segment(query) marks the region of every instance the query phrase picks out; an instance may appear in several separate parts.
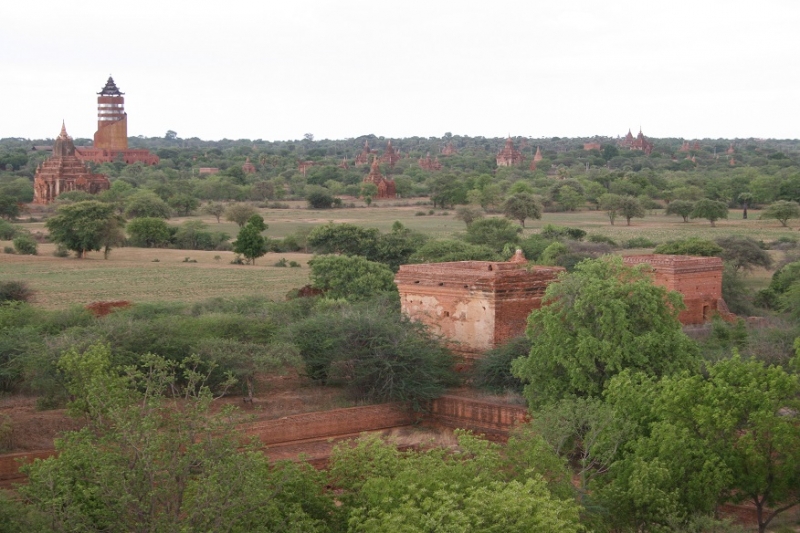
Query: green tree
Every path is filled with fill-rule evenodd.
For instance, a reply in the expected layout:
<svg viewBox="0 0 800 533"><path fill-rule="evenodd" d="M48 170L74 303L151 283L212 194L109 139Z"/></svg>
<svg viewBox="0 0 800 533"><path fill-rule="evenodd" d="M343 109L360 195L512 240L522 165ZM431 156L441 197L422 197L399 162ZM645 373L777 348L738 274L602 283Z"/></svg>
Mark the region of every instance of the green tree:
<svg viewBox="0 0 800 533"><path fill-rule="evenodd" d="M583 205L586 200L582 193L573 187L565 186L560 189L558 195L558 203L565 211L574 211Z"/></svg>
<svg viewBox="0 0 800 533"><path fill-rule="evenodd" d="M611 224L614 225L615 220L618 215L622 199L620 195L611 193L601 194L598 200L600 209L606 212Z"/></svg>
<svg viewBox="0 0 800 533"><path fill-rule="evenodd" d="M484 212L482 208L471 205L467 205L465 206L459 206L455 212L455 218L464 222L468 228L474 221L484 218Z"/></svg>
<svg viewBox="0 0 800 533"><path fill-rule="evenodd" d="M346 256L324 255L315 257L308 262L311 268L311 279L313 287L325 291L326 296L335 299L340 298L354 301L366 299L382 292L397 292L394 283L394 275L388 267L382 264L370 261L358 256Z"/></svg>
<svg viewBox="0 0 800 533"><path fill-rule="evenodd" d="M0 194L0 217L7 220L14 220L20 215L20 205L18 200L10 195Z"/></svg>
<svg viewBox="0 0 800 533"><path fill-rule="evenodd" d="M332 208L335 202L334 196L326 190L321 188L318 190L313 190L306 195L306 199L310 208L315 209L327 209Z"/></svg>
<svg viewBox="0 0 800 533"><path fill-rule="evenodd" d="M671 494L674 505L686 515L693 512L712 513L720 503L750 501L756 508L759 531L763 533L775 517L800 503L800 432L797 428L797 413L800 406L800 380L777 366L767 366L756 360L745 360L737 355L707 367L707 375L681 374L664 378L658 383L622 376L610 386L609 402L624 416L638 425L642 436L630 446L631 452L619 463L605 494L624 493L620 487L637 485L639 492ZM642 475L651 464L661 470L657 479Z"/></svg>
<svg viewBox="0 0 800 533"><path fill-rule="evenodd" d="M235 203L228 206L225 210L225 216L226 220L236 223L241 229L245 225L252 216L257 214L257 210L252 205L244 203Z"/></svg>
<svg viewBox="0 0 800 533"><path fill-rule="evenodd" d="M640 202L636 197L630 196L622 196L619 207L619 212L626 220L628 226L630 226L630 222L632 218L643 218L645 215L645 211Z"/></svg>
<svg viewBox="0 0 800 533"><path fill-rule="evenodd" d="M688 222L689 217L694 209L695 202L686 200L674 200L667 205L666 212L667 215L678 215L682 217L685 223Z"/></svg>
<svg viewBox="0 0 800 533"><path fill-rule="evenodd" d="M297 322L292 328L292 343L296 346L304 362L307 375L317 382L344 385L349 396L358 401L380 402L393 401L410 402L415 409L420 409L425 402L441 395L447 386L455 383L452 357L436 338L430 335L420 323L412 322L384 297L353 305L331 304L329 309Z"/></svg>
<svg viewBox="0 0 800 533"><path fill-rule="evenodd" d="M38 251L38 245L36 240L29 234L23 233L13 239L13 246L17 254L24 255L37 255Z"/></svg>
<svg viewBox="0 0 800 533"><path fill-rule="evenodd" d="M462 261L499 261L501 259L497 252L484 245L474 245L462 241L452 240L431 240L418 248L414 254L410 256L409 262L414 263L428 263Z"/></svg>
<svg viewBox="0 0 800 533"><path fill-rule="evenodd" d="M87 201L61 206L57 209L56 214L48 219L45 224L50 233L50 240L64 246L69 250L75 251L78 258L84 258L86 251L98 251L104 246L109 232L115 228L120 228L124 225L124 221L114 213L114 206L96 201Z"/></svg>
<svg viewBox="0 0 800 533"><path fill-rule="evenodd" d="M506 244L518 242L518 236L522 229L521 227L504 218L493 217L481 219L474 222L467 228L467 232L464 238L468 243L476 245L486 246L499 253L504 248Z"/></svg>
<svg viewBox="0 0 800 533"><path fill-rule="evenodd" d="M129 218L149 217L169 219L171 215L171 209L168 204L151 191L139 191L129 196L126 201L125 216Z"/></svg>
<svg viewBox="0 0 800 533"><path fill-rule="evenodd" d="M637 369L652 375L662 375L696 365L698 347L683 332L677 317L683 306L681 295L654 285L650 276L644 269L624 266L621 258L608 256L597 260L589 260L578 264L573 272L547 287L542 308L531 312L527 333L532 345L530 356L516 360L513 366L514 374L526 381L525 395L531 406L538 407L570 396L596 397L601 394L610 378L627 368Z"/></svg>
<svg viewBox="0 0 800 533"><path fill-rule="evenodd" d="M170 233L167 223L161 218L144 217L132 219L127 225L126 230L129 236L129 245L137 247L155 248L165 246L169 243L170 237Z"/></svg>
<svg viewBox="0 0 800 533"><path fill-rule="evenodd" d="M174 209L178 216L188 216L199 207L200 201L192 195L186 194L179 194L169 198L168 205Z"/></svg>
<svg viewBox="0 0 800 533"><path fill-rule="evenodd" d="M712 227L714 227L716 220L728 218L728 207L724 202L716 201L705 198L696 202L690 216L691 219L700 218L708 219Z"/></svg>
<svg viewBox="0 0 800 533"><path fill-rule="evenodd" d="M733 266L736 271L742 270L747 271L751 271L757 267L768 269L772 267L773 263L772 259L768 252L762 249L758 242L751 238L732 235L730 236L716 239L715 243L723 249L718 255L727 263Z"/></svg>
<svg viewBox="0 0 800 533"><path fill-rule="evenodd" d="M526 227L524 223L526 218L537 219L541 219L543 208L540 202L530 193L521 192L513 195L506 199L503 205L503 211L506 217L513 220L518 220L523 228Z"/></svg>
<svg viewBox="0 0 800 533"><path fill-rule="evenodd" d="M788 219L793 219L800 218L800 204L793 201L779 200L769 205L761 214L759 218L762 219L774 219L779 221L783 227L788 227Z"/></svg>
<svg viewBox="0 0 800 533"><path fill-rule="evenodd" d="M743 210L742 217L745 221L748 217L748 207L753 203L754 199L754 195L749 192L741 192L737 197L738 202L742 205Z"/></svg>
<svg viewBox="0 0 800 533"><path fill-rule="evenodd" d="M233 251L241 254L249 260L255 266L255 259L264 255L267 251L267 245L265 237L262 234L268 227L261 216L254 214L250 218L245 226L240 229L237 240L233 242Z"/></svg>
<svg viewBox="0 0 800 533"><path fill-rule="evenodd" d="M370 258L375 254L381 235L379 230L375 228L365 228L348 223L342 223L338 224L331 222L324 225L315 227L309 234L307 240L308 246L317 254L335 254L358 255Z"/></svg>
<svg viewBox="0 0 800 533"><path fill-rule="evenodd" d="M374 533L393 531L445 533L458 531L482 533L577 532L582 530L579 520L579 507L570 499L561 499L550 492L546 478L532 471L528 476L510 477L497 445L460 433L457 451L447 451L438 449L401 454L394 446L383 444L375 439L362 439L354 446L338 446L333 453L330 476L334 485L342 488L342 498L352 510L349 519L350 531Z"/></svg>
<svg viewBox="0 0 800 533"><path fill-rule="evenodd" d="M654 251L655 254L680 255L705 256L705 257L718 256L723 252L722 247L710 240L701 239L696 237L693 237L681 240L668 241L657 246Z"/></svg>
<svg viewBox="0 0 800 533"><path fill-rule="evenodd" d="M326 531L323 521L334 511L333 503L322 494L319 475L307 468L286 464L270 465L265 455L244 443L228 409L212 415L213 398L203 383L205 376L197 371L197 359L186 360L180 367L152 355L143 359L140 372L131 368L124 372L111 367L108 347L94 345L82 353L72 349L58 362L73 398L70 411L82 414L88 425L81 430L67 433L56 442L58 455L26 466L29 483L20 490L29 502L48 517L53 531L238 531L277 532ZM180 372L186 380L185 386L177 377Z"/></svg>

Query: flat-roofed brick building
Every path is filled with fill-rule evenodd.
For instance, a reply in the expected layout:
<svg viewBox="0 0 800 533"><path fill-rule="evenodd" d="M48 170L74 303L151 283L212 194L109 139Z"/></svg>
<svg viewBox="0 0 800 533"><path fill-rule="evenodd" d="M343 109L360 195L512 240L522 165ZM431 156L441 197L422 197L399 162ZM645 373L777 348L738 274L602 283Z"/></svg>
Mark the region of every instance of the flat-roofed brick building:
<svg viewBox="0 0 800 533"><path fill-rule="evenodd" d="M546 288L564 269L560 267L535 266L528 269L523 262L464 261L411 265L402 265L394 280L400 293L402 312L414 320L424 323L434 332L449 340L456 351L468 354L479 354L524 333L530 311L539 308Z"/></svg>

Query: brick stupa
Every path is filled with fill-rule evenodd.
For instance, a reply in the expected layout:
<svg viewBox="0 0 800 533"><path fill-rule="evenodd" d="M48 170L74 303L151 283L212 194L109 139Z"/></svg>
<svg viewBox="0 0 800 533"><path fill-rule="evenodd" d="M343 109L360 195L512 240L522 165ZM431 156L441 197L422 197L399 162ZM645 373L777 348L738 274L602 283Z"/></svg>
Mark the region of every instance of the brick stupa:
<svg viewBox="0 0 800 533"><path fill-rule="evenodd" d="M506 167L520 165L523 161L523 156L521 152L515 148L511 137L509 136L506 141L503 150L496 156L496 163L498 167L504 166Z"/></svg>
<svg viewBox="0 0 800 533"><path fill-rule="evenodd" d="M99 174L93 174L76 155L76 150L72 138L67 134L64 123L53 147L52 156L37 168L34 178L34 204L47 204L53 202L61 193L78 190L93 194L109 189L110 183L106 176Z"/></svg>

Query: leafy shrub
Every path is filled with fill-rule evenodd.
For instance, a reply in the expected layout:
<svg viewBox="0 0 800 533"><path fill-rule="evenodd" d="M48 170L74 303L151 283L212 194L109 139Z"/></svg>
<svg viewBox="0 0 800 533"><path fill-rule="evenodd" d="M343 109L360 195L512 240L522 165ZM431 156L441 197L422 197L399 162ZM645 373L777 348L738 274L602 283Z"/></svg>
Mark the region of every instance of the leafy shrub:
<svg viewBox="0 0 800 533"><path fill-rule="evenodd" d="M723 251L722 247L711 241L693 237L688 239L668 241L657 246L654 251L655 254L704 256L717 256Z"/></svg>
<svg viewBox="0 0 800 533"><path fill-rule="evenodd" d="M424 211L417 211L416 213L415 211L415 216L425 216L428 214Z"/></svg>
<svg viewBox="0 0 800 533"><path fill-rule="evenodd" d="M582 240L586 235L586 231L576 228L572 228L559 226L548 224L542 228L540 235L545 238L553 240L558 239Z"/></svg>
<svg viewBox="0 0 800 533"><path fill-rule="evenodd" d="M415 253L410 256L409 261L413 263L447 262L456 261L476 261L481 260L496 261L500 260L499 255L490 248L486 246L469 244L462 241L450 240L436 240L434 241L429 241L417 249Z"/></svg>
<svg viewBox="0 0 800 533"><path fill-rule="evenodd" d="M445 386L454 383L455 379L452 368L452 357L435 339L428 335L423 326L412 322L395 311L387 313L385 300L378 300L357 306L335 305L329 311L315 315L294 325L292 329L292 340L299 350L308 376L317 382L342 384L353 398L359 401L408 401L417 409L425 401L436 397L443 392Z"/></svg>
<svg viewBox="0 0 800 533"><path fill-rule="evenodd" d="M0 220L0 240L12 240L17 234L18 230L16 226L5 220Z"/></svg>
<svg viewBox="0 0 800 533"><path fill-rule="evenodd" d="M592 234L587 236L587 241L591 243L600 243L607 244L613 247L617 247L617 243L611 238L607 236L598 234Z"/></svg>
<svg viewBox="0 0 800 533"><path fill-rule="evenodd" d="M53 254L56 257L62 258L70 256L69 255L69 250L66 246L59 244Z"/></svg>
<svg viewBox="0 0 800 533"><path fill-rule="evenodd" d="M652 248L657 246L658 244L645 237L636 237L625 242L623 246L628 249L637 248Z"/></svg>
<svg viewBox="0 0 800 533"><path fill-rule="evenodd" d="M512 374L511 365L515 359L530 355L531 343L525 335L510 340L506 343L489 351L480 359L476 363L473 370L473 382L476 387L486 389L493 392L503 392L510 391L519 393L523 391L524 384Z"/></svg>
<svg viewBox="0 0 800 533"><path fill-rule="evenodd" d="M28 302L33 298L34 291L30 289L26 282L20 281L0 281L0 303L5 302Z"/></svg>
<svg viewBox="0 0 800 533"><path fill-rule="evenodd" d="M19 255L37 255L38 251L38 243L30 234L21 234L14 238L13 242L14 248Z"/></svg>
<svg viewBox="0 0 800 533"><path fill-rule="evenodd" d="M276 262L273 266L278 267L287 267L288 262L287 259L283 258L282 258Z"/></svg>
<svg viewBox="0 0 800 533"><path fill-rule="evenodd" d="M300 268L301 266L301 264L296 261L293 261L293 260L289 262L289 267L296 268Z"/></svg>
<svg viewBox="0 0 800 533"><path fill-rule="evenodd" d="M13 246L5 246L3 250L5 254L15 254L15 250Z"/></svg>
<svg viewBox="0 0 800 533"><path fill-rule="evenodd" d="M310 208L315 209L328 209L333 207L334 203L334 197L328 192L320 190L314 190L307 195L306 199Z"/></svg>

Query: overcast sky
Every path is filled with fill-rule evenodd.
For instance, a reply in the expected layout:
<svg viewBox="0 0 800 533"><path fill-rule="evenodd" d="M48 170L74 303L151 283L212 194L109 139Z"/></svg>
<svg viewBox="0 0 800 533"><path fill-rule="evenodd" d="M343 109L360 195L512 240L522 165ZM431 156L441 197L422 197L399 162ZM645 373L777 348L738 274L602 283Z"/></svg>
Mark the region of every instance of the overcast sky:
<svg viewBox="0 0 800 533"><path fill-rule="evenodd" d="M336 1L153 1L38 0L34 2L4 1L0 8L0 137L54 138L63 118L72 137L92 137L96 127L96 95L110 74L124 93L129 135L160 136L173 129L181 138L286 140L312 133L317 138L341 139L370 134L392 138L452 134L493 137L510 134L529 137L619 135L641 127L647 136L697 138L798 138L800 125L800 0L727 1L568 1Z"/></svg>

